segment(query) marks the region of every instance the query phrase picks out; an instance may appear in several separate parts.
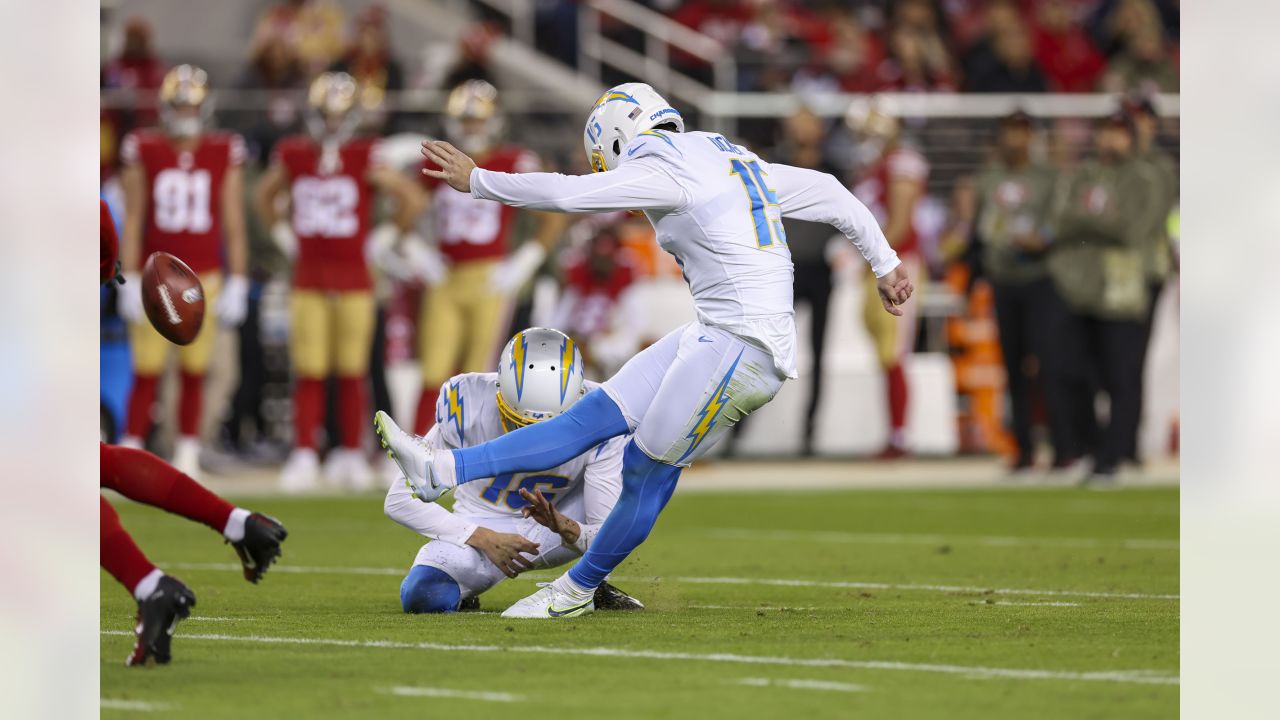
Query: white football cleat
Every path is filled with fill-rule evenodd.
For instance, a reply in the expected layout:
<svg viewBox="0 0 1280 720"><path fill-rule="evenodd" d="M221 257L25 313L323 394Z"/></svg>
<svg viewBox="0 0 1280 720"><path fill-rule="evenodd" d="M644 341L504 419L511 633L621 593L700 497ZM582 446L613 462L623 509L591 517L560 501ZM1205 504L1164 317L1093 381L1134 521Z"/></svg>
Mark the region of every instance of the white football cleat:
<svg viewBox="0 0 1280 720"><path fill-rule="evenodd" d="M310 448L295 448L291 453L282 470L280 478L280 486L283 491L291 493L310 491L317 487L319 475L319 462L315 450Z"/></svg>
<svg viewBox="0 0 1280 720"><path fill-rule="evenodd" d="M442 472L438 466L446 466L448 470L452 470L451 456L447 450L439 457L417 437L402 430L383 410L375 414L375 428L382 446L401 471L416 497L425 502L433 502L456 487L456 481L451 472Z"/></svg>
<svg viewBox="0 0 1280 720"><path fill-rule="evenodd" d="M174 467L187 476L199 480L200 474L200 465L199 460L201 449L201 443L198 438L190 436L179 436L175 442L173 460Z"/></svg>
<svg viewBox="0 0 1280 720"><path fill-rule="evenodd" d="M590 614L595 611L594 594L584 602L576 599L555 589L551 583L539 583L540 589L533 594L516 602L502 613L500 617L542 619L569 618Z"/></svg>

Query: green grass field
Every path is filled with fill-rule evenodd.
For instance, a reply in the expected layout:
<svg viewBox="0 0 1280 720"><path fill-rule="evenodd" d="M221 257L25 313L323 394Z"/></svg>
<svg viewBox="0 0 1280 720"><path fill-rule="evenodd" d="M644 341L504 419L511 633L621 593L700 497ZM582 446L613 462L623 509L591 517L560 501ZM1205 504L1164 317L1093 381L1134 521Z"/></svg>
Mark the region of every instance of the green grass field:
<svg viewBox="0 0 1280 720"><path fill-rule="evenodd" d="M708 718L1165 718L1177 715L1179 690L1178 494L1173 488L1089 492L1071 489L1010 488L985 490L679 494L647 543L620 569L614 583L648 603L643 613L600 614L563 622L510 621L495 614L552 575L508 581L482 597L482 613L408 617L399 610L398 585L421 542L382 516L380 498L256 499L246 505L279 517L290 530L283 561L256 587L242 581L231 550L212 531L152 509L120 501L121 518L153 559L193 587L199 599L193 619L180 624L170 667L129 669L121 663L131 647L132 599L108 575L101 575L103 717L138 716L327 718L331 717Z"/></svg>

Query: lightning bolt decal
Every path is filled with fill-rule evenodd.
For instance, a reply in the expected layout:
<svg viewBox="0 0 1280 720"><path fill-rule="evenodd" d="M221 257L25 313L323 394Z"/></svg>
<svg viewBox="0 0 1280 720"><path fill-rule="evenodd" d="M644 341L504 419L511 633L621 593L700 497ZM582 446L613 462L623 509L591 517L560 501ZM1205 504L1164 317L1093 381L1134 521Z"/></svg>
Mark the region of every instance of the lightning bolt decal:
<svg viewBox="0 0 1280 720"><path fill-rule="evenodd" d="M702 442L715 426L719 414L729 399L727 391L729 382L737 367L743 352L741 350L730 367L699 412L700 419L694 427L685 437L693 439L689 446L676 462L683 462Z"/></svg>
<svg viewBox="0 0 1280 720"><path fill-rule="evenodd" d="M522 331L516 335L513 343L512 364L512 369L515 377L517 396L517 400L522 399L523 384L526 365L525 360L527 349L527 342Z"/></svg>
<svg viewBox="0 0 1280 720"><path fill-rule="evenodd" d="M562 343L560 367L561 367L560 390L561 405L563 406L566 398L568 384L576 365L576 357L575 346L573 340L566 337Z"/></svg>
<svg viewBox="0 0 1280 720"><path fill-rule="evenodd" d="M604 93L596 102L592 108L592 112L604 104L612 101L619 100L635 104L639 104L635 98L628 94L623 92L610 90Z"/></svg>
<svg viewBox="0 0 1280 720"><path fill-rule="evenodd" d="M459 394L459 387L457 383L451 383L448 389L447 396L448 419L453 421L456 429L460 445L466 446L463 434L464 422L464 404L462 399Z"/></svg>

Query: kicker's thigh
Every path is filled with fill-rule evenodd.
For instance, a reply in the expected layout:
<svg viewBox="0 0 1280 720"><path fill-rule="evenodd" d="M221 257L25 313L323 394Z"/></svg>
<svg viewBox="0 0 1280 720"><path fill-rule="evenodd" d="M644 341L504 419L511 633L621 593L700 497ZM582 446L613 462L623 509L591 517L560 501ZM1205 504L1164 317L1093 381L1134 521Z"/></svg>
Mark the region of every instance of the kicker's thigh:
<svg viewBox="0 0 1280 720"><path fill-rule="evenodd" d="M744 417L770 401L777 393L785 379L776 369L771 355L730 333L695 323L682 336L674 363L670 366L647 411L636 430L635 441L642 451L657 461L685 467L707 452L727 430Z"/></svg>
<svg viewBox="0 0 1280 720"><path fill-rule="evenodd" d="M647 412L671 365L675 361L683 334L698 323L689 323L672 331L657 342L633 356L617 373L602 385L602 389L620 409L630 429L634 430Z"/></svg>

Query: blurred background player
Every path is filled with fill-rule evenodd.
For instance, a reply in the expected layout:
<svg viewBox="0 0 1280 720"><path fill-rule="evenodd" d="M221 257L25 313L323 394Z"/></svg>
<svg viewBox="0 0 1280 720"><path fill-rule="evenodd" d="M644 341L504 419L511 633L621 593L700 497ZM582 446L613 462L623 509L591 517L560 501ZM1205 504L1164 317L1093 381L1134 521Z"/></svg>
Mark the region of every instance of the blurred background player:
<svg viewBox="0 0 1280 720"><path fill-rule="evenodd" d="M246 149L239 135L205 129L213 106L206 74L198 67L183 64L166 73L159 93L162 127L136 131L125 138L122 148L124 194L126 211L121 257L125 277L131 281L123 285L120 312L129 323L135 379L129 402L123 445L141 448L151 427L159 380L173 349L144 319L138 272L152 252L167 251L185 262L199 277L213 312L206 314L202 330L194 342L177 350L179 365L178 434L173 451L174 465L189 475L199 475L201 401L216 334L211 327L216 320L228 326L239 325L246 317L248 286L242 168Z"/></svg>
<svg viewBox="0 0 1280 720"><path fill-rule="evenodd" d="M545 470L504 475L458 488L452 512L437 504L420 502L402 476L392 482L383 505L388 518L432 540L422 547L401 587L402 606L407 613L448 612L479 606L476 597L502 581L526 570L556 567L578 558L588 547L617 500L622 487L622 456L628 437L618 437L606 441L562 465ZM582 357L573 340L555 329L531 328L516 334L503 349L496 373L466 373L451 378L440 388L435 425L422 441L440 450L468 447L562 413L598 383L584 381ZM606 583L596 592L596 606L605 609L639 609L644 606Z"/></svg>
<svg viewBox="0 0 1280 720"><path fill-rule="evenodd" d="M1065 186L1056 220L1055 248L1047 263L1054 283L1069 308L1063 328L1054 328L1066 339L1065 350L1072 351L1064 377L1064 396L1073 399L1071 430L1080 448L1093 448L1092 482L1112 482L1126 451L1136 446L1143 376L1143 350L1146 340L1145 324L1150 301L1143 255L1156 215L1168 210L1157 201L1162 191L1161 181L1152 166L1133 157L1133 129L1125 112L1118 111L1099 121L1095 138L1098 157L1081 165ZM1095 417L1095 380L1110 399L1104 423Z"/></svg>
<svg viewBox="0 0 1280 720"><path fill-rule="evenodd" d="M234 506L157 457L142 450L100 443L100 485L135 501L155 506L206 525L223 535L239 555L246 580L256 584L280 554L280 544L288 536L284 527L272 518ZM162 572L147 558L120 523L119 516L105 497L100 497L100 564L138 601L135 647L125 662L128 666L170 662L173 628L196 604L195 594L179 580ZM119 270L118 245L114 223L105 202L100 199L100 283L126 283Z"/></svg>
<svg viewBox="0 0 1280 720"><path fill-rule="evenodd" d="M315 487L319 470L316 435L323 418L328 377L336 377L339 437L330 441L332 448L325 461L324 474L329 481L352 488L367 488L374 480L363 450L367 374L374 323L372 282L366 258L392 275L412 273L422 244L410 231L425 202L417 184L378 160L376 139L355 135L360 120L357 83L346 73L323 73L311 84L308 95L307 134L285 138L275 146L271 164L259 182L255 198L258 213L282 252L293 261L290 352L294 373L294 448L281 473L281 486L290 492ZM383 224L369 233L371 207L376 193L384 192L396 202L394 223ZM287 201L288 220L276 204L283 196Z"/></svg>
<svg viewBox="0 0 1280 720"><path fill-rule="evenodd" d="M596 227L595 223L581 222L571 231L571 235L579 228L592 231L583 248L567 255L563 277L564 289L552 314L551 325L563 329L578 339L588 369L599 375L609 375L637 350L641 341L639 334L644 322L644 308L638 305L634 293L628 294L636 279L636 272L619 237L619 221L615 220Z"/></svg>
<svg viewBox="0 0 1280 720"><path fill-rule="evenodd" d="M511 299L539 267L554 244L558 241L568 222L565 217L551 213L535 213L537 226L533 237L508 256L517 210L493 201L474 198L422 174L423 185L431 192L431 205L438 248L448 262L447 277L425 290L419 316L418 347L423 385L414 421L415 434L425 434L431 425L439 386L458 371L476 371L491 367L499 339L505 335L511 318ZM520 146L502 143L503 129L496 88L484 80L467 80L453 89L448 97L444 122L445 136L457 147L473 157L479 167L501 172L535 172L542 169L537 154Z"/></svg>
<svg viewBox="0 0 1280 720"><path fill-rule="evenodd" d="M873 213L891 247L896 251L908 275L922 283L919 240L914 224L917 205L925 193L930 165L920 152L903 142L899 120L875 107L864 108L854 105L846 119L857 138L857 156L860 164L853 192ZM868 269L863 279L864 295L863 320L873 342L877 359L884 373L890 429L888 443L877 457L881 459L896 459L907 455L906 432L908 389L903 360L914 346L919 303L904 303L902 317L895 317L882 312L876 284Z"/></svg>
<svg viewBox="0 0 1280 720"><path fill-rule="evenodd" d="M978 264L993 288L996 318L1009 398L1013 435L1018 449L1010 468L1017 473L1035 467L1035 447L1032 434L1033 380L1041 379L1054 455L1053 468L1062 468L1074 460L1074 451L1062 434L1070 421L1067 399L1061 396L1061 383L1055 379L1064 354L1071 350L1061 346L1061 337L1052 336L1053 318L1059 304L1044 261L1050 246L1047 226L1052 217L1057 172L1032 158L1033 121L1025 112L1017 111L999 121L996 155L975 181L976 210L973 240L980 255Z"/></svg>

